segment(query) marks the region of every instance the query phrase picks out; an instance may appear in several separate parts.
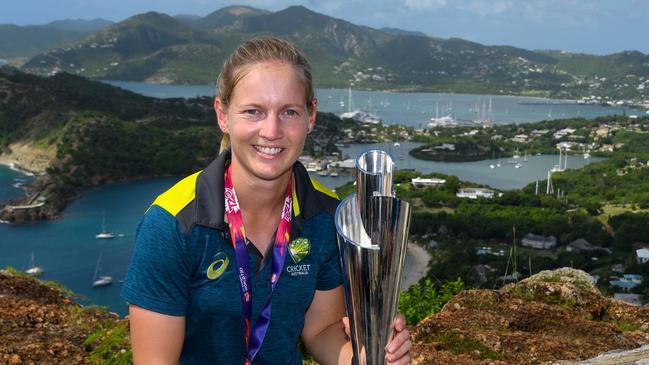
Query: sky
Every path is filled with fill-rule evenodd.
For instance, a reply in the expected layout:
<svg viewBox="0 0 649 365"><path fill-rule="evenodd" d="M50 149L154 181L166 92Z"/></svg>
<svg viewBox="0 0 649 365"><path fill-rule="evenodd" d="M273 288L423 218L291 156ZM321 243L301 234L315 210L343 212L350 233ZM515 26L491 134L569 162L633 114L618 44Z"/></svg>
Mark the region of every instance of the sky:
<svg viewBox="0 0 649 365"><path fill-rule="evenodd" d="M246 5L271 11L278 11L292 5L303 5L314 11L357 24L375 28L390 27L423 32L431 36L442 38L457 37L487 45L509 45L531 50L544 49L554 49L602 55L634 49L649 55L649 0L276 0L272 1L254 0L225 1L221 0L4 0L0 14L0 25L9 23L18 25L41 24L62 19L88 19L101 18L113 21L121 21L133 15L149 11L157 11L171 15L188 14L203 16L223 7L231 5Z"/></svg>

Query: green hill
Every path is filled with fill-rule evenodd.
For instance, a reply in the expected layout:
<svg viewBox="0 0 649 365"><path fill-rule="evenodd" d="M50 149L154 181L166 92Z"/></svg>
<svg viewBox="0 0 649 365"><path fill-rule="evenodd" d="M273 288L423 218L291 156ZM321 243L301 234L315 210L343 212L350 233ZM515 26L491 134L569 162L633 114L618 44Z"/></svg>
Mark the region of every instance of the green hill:
<svg viewBox="0 0 649 365"><path fill-rule="evenodd" d="M228 6L213 12L202 18L195 20L193 24L198 27L209 29L214 29L232 25L239 20L260 15L264 15L269 13L268 11L256 9L251 7L243 6Z"/></svg>
<svg viewBox="0 0 649 365"><path fill-rule="evenodd" d="M91 21L79 20L66 20L56 21L43 25L21 26L10 24L4 24L0 25L0 59L6 58L31 57L50 49L78 42L88 35L97 31L111 24L111 22L101 19L96 19Z"/></svg>

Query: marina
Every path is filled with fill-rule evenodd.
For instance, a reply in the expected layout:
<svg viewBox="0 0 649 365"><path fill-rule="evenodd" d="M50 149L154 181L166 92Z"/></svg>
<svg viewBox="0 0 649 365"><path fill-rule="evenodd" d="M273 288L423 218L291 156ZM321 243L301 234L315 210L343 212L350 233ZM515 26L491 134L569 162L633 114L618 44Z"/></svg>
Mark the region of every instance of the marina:
<svg viewBox="0 0 649 365"><path fill-rule="evenodd" d="M588 118L614 114L621 115L643 114L645 112L625 106L608 106L579 103L573 100L562 100L500 95L486 95L435 93L415 93L354 90L352 94L346 89L317 89L318 110L339 115L350 112L348 100L351 96L352 112L356 110L381 118L384 124L399 124L422 128L427 127L432 118L450 116L445 121L455 120L465 122L493 122L497 124L538 122L537 121L579 117ZM212 85L164 85L125 81L103 81L109 84L148 96L162 98L183 97L187 98L203 96L214 97L216 88Z"/></svg>

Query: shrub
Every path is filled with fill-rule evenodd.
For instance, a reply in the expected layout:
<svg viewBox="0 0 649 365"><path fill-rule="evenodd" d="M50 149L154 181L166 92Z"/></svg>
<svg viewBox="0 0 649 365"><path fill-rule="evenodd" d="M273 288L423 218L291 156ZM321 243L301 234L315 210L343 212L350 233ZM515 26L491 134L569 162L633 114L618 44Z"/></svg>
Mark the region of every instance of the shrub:
<svg viewBox="0 0 649 365"><path fill-rule="evenodd" d="M423 319L440 311L444 304L446 303L454 296L464 289L464 283L460 278L446 283L439 288L430 278L426 278L423 282L413 285L406 291L402 291L400 298L399 310L405 317L408 324L414 325Z"/></svg>

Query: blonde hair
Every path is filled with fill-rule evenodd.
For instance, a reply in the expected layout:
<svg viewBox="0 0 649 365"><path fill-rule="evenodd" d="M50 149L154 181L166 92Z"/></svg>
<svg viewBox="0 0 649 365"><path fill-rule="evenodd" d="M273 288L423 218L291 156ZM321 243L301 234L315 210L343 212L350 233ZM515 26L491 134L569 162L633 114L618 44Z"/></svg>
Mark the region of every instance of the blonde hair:
<svg viewBox="0 0 649 365"><path fill-rule="evenodd" d="M292 44L285 40L273 37L253 38L240 45L223 64L217 82L218 92L217 96L220 100L224 110L228 107L234 90L239 81L244 77L253 65L265 62L274 61L283 62L293 66L298 76L304 84L305 90L305 102L310 113L311 112L315 96L312 79L311 67L305 56ZM220 153L230 146L229 134L223 133L220 146Z"/></svg>

